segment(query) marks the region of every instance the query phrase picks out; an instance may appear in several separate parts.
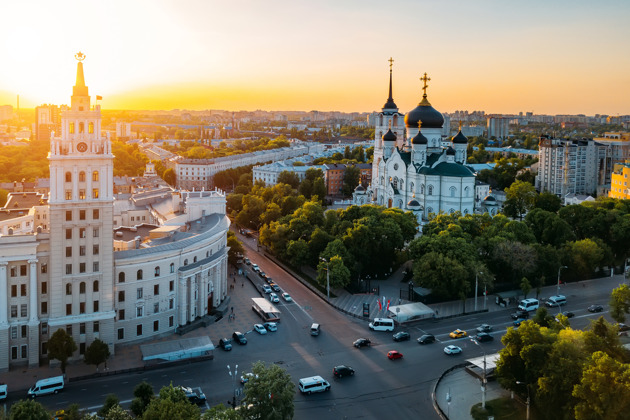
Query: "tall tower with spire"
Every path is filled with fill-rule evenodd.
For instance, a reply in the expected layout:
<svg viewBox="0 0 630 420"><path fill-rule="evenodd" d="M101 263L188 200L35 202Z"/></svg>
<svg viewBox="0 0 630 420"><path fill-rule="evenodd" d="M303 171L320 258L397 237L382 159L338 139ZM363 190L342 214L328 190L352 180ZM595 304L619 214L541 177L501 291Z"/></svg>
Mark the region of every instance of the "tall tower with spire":
<svg viewBox="0 0 630 420"><path fill-rule="evenodd" d="M114 351L113 245L113 158L109 136L101 137L101 118L100 105L91 106L83 69L84 54L79 53L74 56L78 60L76 78L70 107L63 112L61 118L61 133L51 134L49 159L50 171L50 259L51 263L50 312L47 321L52 334L56 329L63 328L72 335L79 348L79 353L97 337L110 345L110 353Z"/></svg>
<svg viewBox="0 0 630 420"><path fill-rule="evenodd" d="M378 166L383 157L383 136L390 130L396 137L396 141L395 146L402 148L405 144L405 137L404 114L400 113L398 108L393 99L392 78L393 80L393 64L394 60L390 56L389 63L390 70L389 73L389 93L388 98L381 111L376 118L375 130L374 151L372 177L372 185L376 185L378 176Z"/></svg>

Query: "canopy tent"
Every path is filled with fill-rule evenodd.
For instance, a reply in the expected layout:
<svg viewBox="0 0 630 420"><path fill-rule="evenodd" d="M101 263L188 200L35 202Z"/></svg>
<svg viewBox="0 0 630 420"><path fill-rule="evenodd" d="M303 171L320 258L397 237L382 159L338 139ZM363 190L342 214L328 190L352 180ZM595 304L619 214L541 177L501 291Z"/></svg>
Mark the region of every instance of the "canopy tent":
<svg viewBox="0 0 630 420"><path fill-rule="evenodd" d="M140 347L143 356L142 361L172 361L204 356L210 354L215 347L208 336L201 336L193 338L172 340L157 343L142 345Z"/></svg>

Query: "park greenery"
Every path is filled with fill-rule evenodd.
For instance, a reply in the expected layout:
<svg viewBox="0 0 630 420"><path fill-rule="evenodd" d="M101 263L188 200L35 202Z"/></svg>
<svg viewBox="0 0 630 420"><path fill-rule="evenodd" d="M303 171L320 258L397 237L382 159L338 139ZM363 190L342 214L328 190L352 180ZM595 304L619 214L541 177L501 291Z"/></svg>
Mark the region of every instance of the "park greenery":
<svg viewBox="0 0 630 420"><path fill-rule="evenodd" d="M196 159L208 159L254 152L257 151L268 150L285 147L289 147L290 143L284 135L280 135L275 139L270 139L266 137L250 140L235 140L230 146L226 142L222 142L216 147L210 146L201 141L193 140L182 140L175 145L163 144L162 148L185 158Z"/></svg>

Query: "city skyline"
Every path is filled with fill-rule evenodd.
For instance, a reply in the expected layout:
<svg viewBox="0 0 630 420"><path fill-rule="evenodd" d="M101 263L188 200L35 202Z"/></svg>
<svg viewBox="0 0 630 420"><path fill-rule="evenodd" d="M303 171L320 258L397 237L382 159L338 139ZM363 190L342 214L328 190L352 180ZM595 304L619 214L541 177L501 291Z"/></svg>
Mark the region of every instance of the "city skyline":
<svg viewBox="0 0 630 420"><path fill-rule="evenodd" d="M393 97L402 113L415 108L422 95L420 76L426 71L431 79L428 90L430 102L441 112L484 110L488 113L585 114L630 115L630 104L623 100L630 95L630 58L624 53L630 33L625 21L630 14L630 4L617 0L597 2L533 1L523 6L491 0L476 3L453 1L447 6L426 1L399 0L388 2L365 1L319 2L316 8L304 1L277 1L270 5L252 1L223 2L194 0L183 3L165 1L102 4L74 1L4 4L6 16L15 16L0 27L5 63L0 69L0 104L16 104L16 95L20 95L20 108L33 108L43 103L66 104L76 51L85 52L86 79L93 95L102 95L104 109L278 110L365 112L378 110L386 100L390 56L394 59ZM19 17L28 17L28 26Z"/></svg>

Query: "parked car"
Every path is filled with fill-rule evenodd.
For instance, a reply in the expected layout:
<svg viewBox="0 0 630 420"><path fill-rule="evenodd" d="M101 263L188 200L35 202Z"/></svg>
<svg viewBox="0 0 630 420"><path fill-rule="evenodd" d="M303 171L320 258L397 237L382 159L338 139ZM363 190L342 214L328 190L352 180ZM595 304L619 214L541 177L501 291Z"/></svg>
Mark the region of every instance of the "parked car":
<svg viewBox="0 0 630 420"><path fill-rule="evenodd" d="M253 329L260 334L263 335L267 333L267 329L261 324L254 324L254 328Z"/></svg>
<svg viewBox="0 0 630 420"><path fill-rule="evenodd" d="M273 332L277 331L277 323L275 322L267 322L263 324L267 330L271 332Z"/></svg>
<svg viewBox="0 0 630 420"><path fill-rule="evenodd" d="M595 304L590 306L586 309L590 312L594 312L592 313L598 312L602 312L603 310L603 306L598 304Z"/></svg>
<svg viewBox="0 0 630 420"><path fill-rule="evenodd" d="M242 345L246 345L247 344L247 340L244 334L238 331L237 331L233 333L233 339L237 342Z"/></svg>
<svg viewBox="0 0 630 420"><path fill-rule="evenodd" d="M344 376L350 376L354 375L355 372L353 368L349 366L345 365L338 365L333 368L333 375L336 377L340 378Z"/></svg>
<svg viewBox="0 0 630 420"><path fill-rule="evenodd" d="M279 299L277 295L277 294L272 292L271 294L270 292L270 301L274 303L279 303Z"/></svg>
<svg viewBox="0 0 630 420"><path fill-rule="evenodd" d="M245 258L244 260L247 265L251 265L251 262L249 258Z"/></svg>
<svg viewBox="0 0 630 420"><path fill-rule="evenodd" d="M420 344L427 344L432 343L436 341L435 336L432 334L425 334L423 335L417 339L417 342Z"/></svg>
<svg viewBox="0 0 630 420"><path fill-rule="evenodd" d="M187 399L192 403L198 405L206 403L206 397L199 386L194 388L182 386L177 387L182 390L185 394Z"/></svg>
<svg viewBox="0 0 630 420"><path fill-rule="evenodd" d="M493 327L491 325L487 324L484 323L477 327L476 330L481 333L487 333L491 331Z"/></svg>
<svg viewBox="0 0 630 420"><path fill-rule="evenodd" d="M353 342L353 346L357 348L363 347L365 346L369 347L371 344L371 343L370 339L364 338L359 338Z"/></svg>
<svg viewBox="0 0 630 420"><path fill-rule="evenodd" d="M397 342L403 341L410 340L410 335L408 332L400 331L402 332L398 332L393 335L393 340Z"/></svg>
<svg viewBox="0 0 630 420"><path fill-rule="evenodd" d="M522 319L528 319L529 317L529 312L525 310L518 310L510 315L513 320Z"/></svg>
<svg viewBox="0 0 630 420"><path fill-rule="evenodd" d="M289 293L285 292L283 293L282 294L283 299L287 302L292 302L292 298Z"/></svg>
<svg viewBox="0 0 630 420"><path fill-rule="evenodd" d="M255 272L259 272L260 270L259 266L256 264L252 264L252 268Z"/></svg>
<svg viewBox="0 0 630 420"><path fill-rule="evenodd" d="M457 329L448 334L450 338L462 338L467 336L467 332L459 329Z"/></svg>
<svg viewBox="0 0 630 420"><path fill-rule="evenodd" d="M458 354L462 352L462 350L460 347L453 345L449 345L444 348L444 353L448 355Z"/></svg>
<svg viewBox="0 0 630 420"><path fill-rule="evenodd" d="M387 357L391 360L399 359L403 358L403 354L395 350L394 350L387 352Z"/></svg>
<svg viewBox="0 0 630 420"><path fill-rule="evenodd" d="M219 345L222 349L226 351L230 351L232 348L232 343L230 339L226 338L223 338L219 340Z"/></svg>
<svg viewBox="0 0 630 420"><path fill-rule="evenodd" d="M493 340L493 336L488 333L484 332L480 332L475 336L475 340L479 342L486 342L491 341Z"/></svg>

